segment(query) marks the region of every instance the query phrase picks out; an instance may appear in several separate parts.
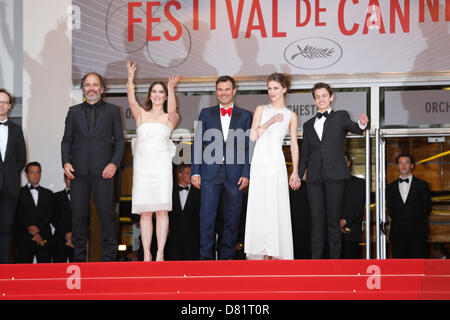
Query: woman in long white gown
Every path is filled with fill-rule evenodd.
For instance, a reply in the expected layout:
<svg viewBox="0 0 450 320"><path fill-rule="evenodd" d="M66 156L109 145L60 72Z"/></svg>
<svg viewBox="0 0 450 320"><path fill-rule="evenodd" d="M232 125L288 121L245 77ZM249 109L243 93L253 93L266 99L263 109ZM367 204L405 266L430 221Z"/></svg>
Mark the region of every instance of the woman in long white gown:
<svg viewBox="0 0 450 320"><path fill-rule="evenodd" d="M128 76L127 93L131 112L136 121L136 139L133 143L133 177L132 200L132 214L140 214L140 229L145 261L151 261L152 257L150 251L153 229L152 214L156 211L156 232L158 248L156 257L156 261L164 261L164 248L166 243L169 227L168 211L172 211L172 158L175 152L175 146L170 139L171 132L178 123L179 117L176 111L176 105L174 89L180 78L179 76L170 76L167 87L163 82L155 82L151 84L144 105L140 105L135 96L134 76L137 66L127 61Z"/></svg>
<svg viewBox="0 0 450 320"><path fill-rule="evenodd" d="M247 255L247 259L255 260L260 259L293 259L293 245L289 196L289 185L294 191L300 187L300 180L298 174L299 151L297 140L297 115L285 107L285 97L290 86L290 79L288 75L275 73L268 77L267 81L268 93L271 100L271 104L259 106L255 109L251 130L250 139L256 142L251 163L250 174L250 180L245 231L244 250ZM283 140L289 131L291 142L290 148L292 160L293 172L288 180L285 159L282 149Z"/></svg>

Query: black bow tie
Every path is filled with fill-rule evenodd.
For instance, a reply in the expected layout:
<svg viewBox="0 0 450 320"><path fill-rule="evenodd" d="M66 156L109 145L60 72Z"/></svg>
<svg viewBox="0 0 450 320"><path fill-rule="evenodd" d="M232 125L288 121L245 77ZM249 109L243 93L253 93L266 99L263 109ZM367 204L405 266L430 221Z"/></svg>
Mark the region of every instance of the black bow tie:
<svg viewBox="0 0 450 320"><path fill-rule="evenodd" d="M39 186L36 187L31 185L29 186L29 190L34 190L32 189L38 190Z"/></svg>
<svg viewBox="0 0 450 320"><path fill-rule="evenodd" d="M409 178L404 179L400 178L398 179L399 183L400 183L404 182L409 183Z"/></svg>
<svg viewBox="0 0 450 320"><path fill-rule="evenodd" d="M328 111L327 111L323 113L319 113L319 111L316 115L317 118L320 119L323 117L325 117L325 119L328 115Z"/></svg>
<svg viewBox="0 0 450 320"><path fill-rule="evenodd" d="M4 121L6 122L0 122L0 125L3 125L8 126L8 121Z"/></svg>
<svg viewBox="0 0 450 320"><path fill-rule="evenodd" d="M179 186L178 185L177 190L180 191L184 190L189 191L189 186L183 187L184 186Z"/></svg>

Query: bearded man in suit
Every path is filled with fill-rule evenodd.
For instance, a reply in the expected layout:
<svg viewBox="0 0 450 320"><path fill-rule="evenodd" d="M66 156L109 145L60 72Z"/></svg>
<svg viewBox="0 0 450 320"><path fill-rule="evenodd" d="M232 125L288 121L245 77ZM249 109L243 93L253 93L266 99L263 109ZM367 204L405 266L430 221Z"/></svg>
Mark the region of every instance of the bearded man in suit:
<svg viewBox="0 0 450 320"><path fill-rule="evenodd" d="M102 254L102 261L114 261L117 253L117 240L115 236L115 221L112 209L113 199L113 178L121 162L125 144L122 125L122 119L119 106L113 105L105 102L101 99L105 89L105 83L102 77L95 73L88 73L81 81L81 86L86 101L70 108L66 117L64 134L61 144L62 164L66 175L71 181L72 239L74 246L74 262L85 262L87 253L89 206L92 191L97 211L101 222ZM114 145L114 151L110 151L112 141Z"/></svg>

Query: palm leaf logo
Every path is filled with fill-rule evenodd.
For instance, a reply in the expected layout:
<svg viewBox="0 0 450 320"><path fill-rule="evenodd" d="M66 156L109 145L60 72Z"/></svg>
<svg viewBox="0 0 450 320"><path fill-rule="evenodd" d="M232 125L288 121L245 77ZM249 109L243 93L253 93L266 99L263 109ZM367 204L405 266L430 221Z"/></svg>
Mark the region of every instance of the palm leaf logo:
<svg viewBox="0 0 450 320"><path fill-rule="evenodd" d="M296 45L297 48L299 52L291 56L292 61L300 55L307 59L312 60L321 59L331 57L334 52L334 48L326 48L314 47L307 44L304 48L303 48L298 45Z"/></svg>

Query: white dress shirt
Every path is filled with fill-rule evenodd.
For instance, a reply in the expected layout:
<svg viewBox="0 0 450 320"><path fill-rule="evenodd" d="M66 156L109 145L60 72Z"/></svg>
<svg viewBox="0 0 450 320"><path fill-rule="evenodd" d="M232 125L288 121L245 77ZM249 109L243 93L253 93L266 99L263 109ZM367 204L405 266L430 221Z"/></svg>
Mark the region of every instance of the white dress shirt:
<svg viewBox="0 0 450 320"><path fill-rule="evenodd" d="M222 130L224 141L226 141L227 140L228 132L231 120L231 116L230 116L227 114L224 116L223 117L220 108L223 108L224 107L219 104L219 112L221 123ZM192 175L192 177L199 176L199 174L194 174L196 175ZM230 108L234 108L234 104L232 104ZM224 161L224 155L222 158L222 161Z"/></svg>
<svg viewBox="0 0 450 320"><path fill-rule="evenodd" d="M184 190L184 189L179 191L179 195L180 199L181 209L184 210L184 206L185 206L187 200L188 194L191 187L191 186L189 183L187 186L189 189L189 190ZM179 185L180 187L184 187L185 186Z"/></svg>
<svg viewBox="0 0 450 320"><path fill-rule="evenodd" d="M322 142L322 138L323 132L324 124L327 118L326 117L322 117L319 119L316 117L314 124L314 127L319 138ZM328 114L331 112L331 108L329 108L324 112L328 112Z"/></svg>
<svg viewBox="0 0 450 320"><path fill-rule="evenodd" d="M5 156L8 138L8 126L2 125L0 125L0 153L3 161L5 160ZM7 118L5 121L1 121L2 123L8 120Z"/></svg>
<svg viewBox="0 0 450 320"><path fill-rule="evenodd" d="M69 203L71 199L70 196L70 189L66 188L65 187L65 191L67 196L69 200Z"/></svg>
<svg viewBox="0 0 450 320"><path fill-rule="evenodd" d="M33 198L35 205L36 207L38 204L38 200L39 194L38 190L34 189L33 189L31 190L30 191L30 192ZM29 183L27 184L28 188L30 188L31 184ZM36 187L38 187L37 185Z"/></svg>
<svg viewBox="0 0 450 320"><path fill-rule="evenodd" d="M399 191L403 201L405 203L408 196L409 192L413 177L412 173L411 175L405 178L410 180L407 182L398 183L399 187ZM400 177L398 178L402 178L402 179L404 178Z"/></svg>
<svg viewBox="0 0 450 320"><path fill-rule="evenodd" d="M319 138L322 141L323 130L325 121L326 121L327 117L322 117L319 119L316 117L314 124L314 127ZM361 130L365 130L365 128L367 127L367 123L365 126L361 125L360 121L358 119L358 124ZM323 112L328 112L328 116L332 110L330 106L330 108Z"/></svg>
<svg viewBox="0 0 450 320"><path fill-rule="evenodd" d="M221 111L219 110L221 121L222 130L224 139L224 141L226 141L231 120L231 116L230 116L227 114L223 116L222 115ZM219 104L219 107L222 108L224 107ZM234 107L234 103L233 105L229 108L233 108Z"/></svg>

